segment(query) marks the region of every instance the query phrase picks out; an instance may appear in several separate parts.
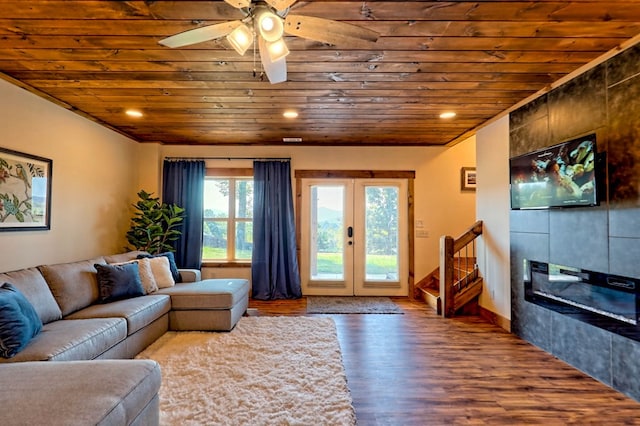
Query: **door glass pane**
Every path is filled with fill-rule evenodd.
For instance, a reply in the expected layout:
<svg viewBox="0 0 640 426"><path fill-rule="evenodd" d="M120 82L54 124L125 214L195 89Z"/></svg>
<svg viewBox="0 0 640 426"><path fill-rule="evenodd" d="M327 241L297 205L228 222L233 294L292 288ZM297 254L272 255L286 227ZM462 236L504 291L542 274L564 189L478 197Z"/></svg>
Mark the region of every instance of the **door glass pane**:
<svg viewBox="0 0 640 426"><path fill-rule="evenodd" d="M398 207L398 198L399 188L390 186L368 186L365 190L365 271L366 281L398 281L399 274L398 219L399 212Z"/></svg>
<svg viewBox="0 0 640 426"><path fill-rule="evenodd" d="M310 257L310 275L312 280L334 280L339 281L344 280L344 266L345 266L343 245L344 237L344 187L319 185L310 187L311 194L310 199L311 228Z"/></svg>

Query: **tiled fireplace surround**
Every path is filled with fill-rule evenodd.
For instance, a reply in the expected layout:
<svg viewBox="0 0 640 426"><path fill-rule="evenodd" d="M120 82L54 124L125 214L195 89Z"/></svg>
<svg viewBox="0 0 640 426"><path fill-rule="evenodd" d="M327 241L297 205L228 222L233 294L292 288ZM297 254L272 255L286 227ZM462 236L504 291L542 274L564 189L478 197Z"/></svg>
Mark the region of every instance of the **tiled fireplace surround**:
<svg viewBox="0 0 640 426"><path fill-rule="evenodd" d="M553 145L568 139L595 132L597 136L598 152L606 152L606 186L599 207L544 210L530 210L512 211L510 216L512 331L519 336L619 391L640 401L640 342L527 301L524 297L524 260L529 259L640 279L640 45L636 45L510 114L510 155L515 156Z"/></svg>

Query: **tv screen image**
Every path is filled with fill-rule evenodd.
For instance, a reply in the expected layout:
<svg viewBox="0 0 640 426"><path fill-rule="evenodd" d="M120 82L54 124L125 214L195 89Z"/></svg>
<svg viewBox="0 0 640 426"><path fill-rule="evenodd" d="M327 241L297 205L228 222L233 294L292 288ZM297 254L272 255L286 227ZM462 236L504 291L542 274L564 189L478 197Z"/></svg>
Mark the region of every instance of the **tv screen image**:
<svg viewBox="0 0 640 426"><path fill-rule="evenodd" d="M511 209L534 209L558 207L585 206L593 206L598 204L596 179L596 134L591 134L568 141L534 152L511 158L510 164Z"/></svg>

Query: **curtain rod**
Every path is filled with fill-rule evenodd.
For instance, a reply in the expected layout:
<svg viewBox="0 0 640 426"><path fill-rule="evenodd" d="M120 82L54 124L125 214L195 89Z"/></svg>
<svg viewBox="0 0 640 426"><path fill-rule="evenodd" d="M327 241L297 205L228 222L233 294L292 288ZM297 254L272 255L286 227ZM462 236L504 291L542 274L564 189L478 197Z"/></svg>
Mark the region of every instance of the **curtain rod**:
<svg viewBox="0 0 640 426"><path fill-rule="evenodd" d="M165 157L164 160L226 160L251 160L274 161L289 161L292 159L289 157L224 157Z"/></svg>

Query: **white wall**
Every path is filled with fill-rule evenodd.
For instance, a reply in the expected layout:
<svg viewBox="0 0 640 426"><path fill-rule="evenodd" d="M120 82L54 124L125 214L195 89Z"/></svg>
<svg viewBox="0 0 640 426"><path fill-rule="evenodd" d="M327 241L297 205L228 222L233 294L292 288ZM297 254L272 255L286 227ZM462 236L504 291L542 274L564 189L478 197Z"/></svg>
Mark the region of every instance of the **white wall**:
<svg viewBox="0 0 640 426"><path fill-rule="evenodd" d="M412 170L416 171L414 204L416 221L422 221L424 228L419 230L429 232L429 237L415 239L415 283L438 266L439 240L440 235L458 235L475 221L475 193L460 191L460 168L475 166L475 138L471 138L451 148L437 147L402 148L394 147L312 147L306 146L222 147L158 146L161 157L291 157L292 177L296 170ZM207 277L220 277L233 275L247 277L250 273L249 269L223 268L209 268L202 273ZM251 167L251 161L208 160L208 166L229 167ZM146 171L147 167L156 168L155 164L148 164L141 156L140 174L152 176L153 172ZM148 187L147 191L160 192L158 188Z"/></svg>
<svg viewBox="0 0 640 426"><path fill-rule="evenodd" d="M8 271L41 264L72 261L83 259L98 255L120 251L125 243L124 234L128 228L131 213L128 208L135 196L138 177L137 170L133 165L137 163L137 143L5 81L0 79L0 147L52 159L52 184L51 229L47 231L0 232L0 271Z"/></svg>
<svg viewBox="0 0 640 426"><path fill-rule="evenodd" d="M476 136L477 182L478 182L476 211L477 218L483 221L483 233L478 246L478 261L480 270L484 280L484 289L480 299L480 305L508 320L511 318L510 293L510 263L509 214L510 210L508 161L509 155L509 117L505 116L494 123L480 130Z"/></svg>
<svg viewBox="0 0 640 426"><path fill-rule="evenodd" d="M162 177L162 164L163 160L160 156L160 145L156 143L142 143L137 144L138 162L138 166L134 167L138 172L138 186L137 191L144 189L147 192L153 192L155 196L161 196L159 189L161 187Z"/></svg>

